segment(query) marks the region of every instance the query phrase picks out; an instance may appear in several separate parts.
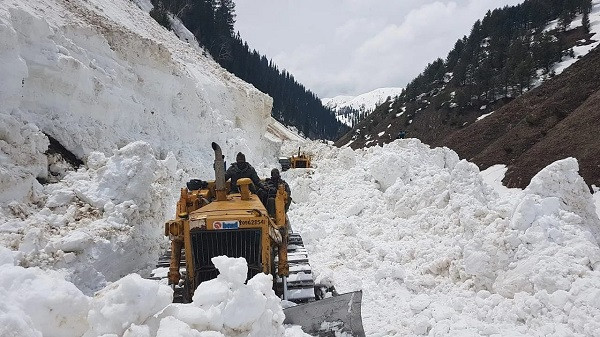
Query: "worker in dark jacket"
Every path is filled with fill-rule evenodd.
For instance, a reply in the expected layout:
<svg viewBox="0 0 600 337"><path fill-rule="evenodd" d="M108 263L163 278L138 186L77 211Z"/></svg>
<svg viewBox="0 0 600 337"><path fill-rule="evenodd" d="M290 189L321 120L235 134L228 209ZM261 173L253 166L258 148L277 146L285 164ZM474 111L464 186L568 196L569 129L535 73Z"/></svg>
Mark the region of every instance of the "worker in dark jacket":
<svg viewBox="0 0 600 337"><path fill-rule="evenodd" d="M239 152L236 157L236 162L231 165L227 170L225 174L225 181L231 179L230 190L231 193L240 193L237 184L237 180L241 178L250 178L255 186L250 186L251 191L256 194L257 189L262 187L262 184L257 174L255 169L245 160L245 156L243 153Z"/></svg>
<svg viewBox="0 0 600 337"><path fill-rule="evenodd" d="M291 202L291 191L289 185L281 178L279 170L275 167L271 172L271 177L265 180L265 186L268 192L268 197L275 197L279 184L283 184L288 197L285 206L285 210L287 211Z"/></svg>

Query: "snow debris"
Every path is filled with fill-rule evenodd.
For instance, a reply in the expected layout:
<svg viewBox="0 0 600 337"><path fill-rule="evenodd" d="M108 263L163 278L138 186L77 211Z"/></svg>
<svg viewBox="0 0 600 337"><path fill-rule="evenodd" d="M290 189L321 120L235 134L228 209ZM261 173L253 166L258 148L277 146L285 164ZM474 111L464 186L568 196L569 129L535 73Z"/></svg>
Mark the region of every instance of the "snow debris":
<svg viewBox="0 0 600 337"><path fill-rule="evenodd" d="M163 309L172 302L172 291L169 286L162 285L152 280L142 279L138 274L131 274L111 284L94 295L87 319L89 325L90 325L84 337L88 337L99 336L107 334L123 335L126 329L133 324L138 325L142 324L148 319Z"/></svg>
<svg viewBox="0 0 600 337"><path fill-rule="evenodd" d="M503 188L500 193L486 183L476 166L458 158L454 152L443 148L432 149L415 139L405 139L378 147L352 151L348 149L329 149L328 155L315 157L318 168L310 173L289 171L284 174L291 186L294 200L289 219L303 236L317 280L329 279L341 293L360 289L364 291L362 314L367 336L400 336L425 334L458 335L545 335L549 334L592 335L600 331L600 324L595 323L600 311L594 298L582 295L600 292L599 249L593 229L600 228L592 196L577 172L577 161L571 158L556 162L540 172L525 190ZM316 145L314 150L307 146L307 150L322 154L327 151ZM502 169L494 179L501 179Z"/></svg>
<svg viewBox="0 0 600 337"><path fill-rule="evenodd" d="M0 306L0 331L2 336L42 336L59 337L80 336L87 330L88 326L86 318L90 305L90 299L86 296L71 283L65 280L60 273L53 271L44 272L38 268L25 268L9 264L2 264L0 268L0 296L2 300Z"/></svg>
<svg viewBox="0 0 600 337"><path fill-rule="evenodd" d="M4 299L0 306L0 331L2 335L33 336L99 336L259 336L307 336L296 326L287 331L283 324L284 316L280 301L272 289L272 276L259 273L245 284L247 265L244 258L213 257L213 263L221 272L216 279L203 283L198 288L191 304L172 304L172 288L152 280L142 279L138 274L131 274L109 285L88 298L71 283L66 281L56 272L4 264L0 266L0 293ZM8 253L2 248L0 258Z"/></svg>

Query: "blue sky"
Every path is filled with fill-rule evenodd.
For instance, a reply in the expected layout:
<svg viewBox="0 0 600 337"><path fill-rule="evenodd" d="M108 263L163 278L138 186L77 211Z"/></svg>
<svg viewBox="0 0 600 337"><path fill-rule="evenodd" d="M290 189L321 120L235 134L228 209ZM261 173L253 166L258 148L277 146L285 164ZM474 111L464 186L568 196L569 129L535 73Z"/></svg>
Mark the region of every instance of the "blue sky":
<svg viewBox="0 0 600 337"><path fill-rule="evenodd" d="M450 1L396 0L236 0L236 29L252 48L271 59L282 69L288 70L297 80L322 98L340 95L357 95L382 87L403 87L424 69L427 64L439 57L444 58L453 46L457 39L469 33L474 22L484 16L488 9L519 4L523 0L462 0Z"/></svg>

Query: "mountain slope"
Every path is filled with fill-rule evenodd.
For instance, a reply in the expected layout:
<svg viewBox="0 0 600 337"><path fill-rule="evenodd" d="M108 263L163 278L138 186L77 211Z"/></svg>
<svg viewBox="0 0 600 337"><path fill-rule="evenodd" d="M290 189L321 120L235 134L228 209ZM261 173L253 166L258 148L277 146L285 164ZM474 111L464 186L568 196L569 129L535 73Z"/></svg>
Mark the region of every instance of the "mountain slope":
<svg viewBox="0 0 600 337"><path fill-rule="evenodd" d="M508 169L504 182L509 186L523 187L538 171L553 161L567 157L576 157L580 163L580 172L588 184L600 185L600 137L597 136L600 117L600 51L596 48L561 74L504 106L489 116L456 132L439 142L456 150L460 156L472 160L483 168L502 163L507 164Z"/></svg>
<svg viewBox="0 0 600 337"><path fill-rule="evenodd" d="M322 100L324 105L336 111L345 107L349 107L358 110L363 110L372 111L379 105L387 100L388 98L393 99L401 94L403 88L379 88L372 91L356 96L338 96L331 98L323 98Z"/></svg>

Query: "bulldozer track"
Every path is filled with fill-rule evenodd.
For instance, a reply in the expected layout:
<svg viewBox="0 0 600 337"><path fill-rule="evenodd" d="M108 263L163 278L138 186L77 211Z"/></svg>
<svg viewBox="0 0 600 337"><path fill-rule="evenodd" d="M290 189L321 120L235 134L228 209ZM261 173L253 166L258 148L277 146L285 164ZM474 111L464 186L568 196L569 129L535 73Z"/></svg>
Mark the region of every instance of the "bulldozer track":
<svg viewBox="0 0 600 337"><path fill-rule="evenodd" d="M287 278L287 291L284 295L284 299L298 303L310 302L315 300L315 285L311 267L308 261L308 254L305 248L300 234L293 232L289 234L287 247L289 268L289 275ZM283 279L277 275L276 281L278 289L283 289Z"/></svg>
<svg viewBox="0 0 600 337"><path fill-rule="evenodd" d="M151 273L149 279L158 280L162 284L168 285L168 273L170 264L171 250L172 249L168 249L164 254L160 256L155 268ZM174 292L173 297L173 303L183 303L183 283L181 282L177 285L171 285ZM184 250L181 251L182 256L180 264L180 273L182 276L182 281L186 273L185 256Z"/></svg>

